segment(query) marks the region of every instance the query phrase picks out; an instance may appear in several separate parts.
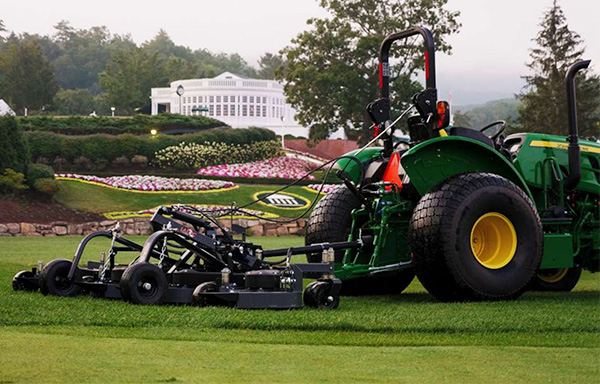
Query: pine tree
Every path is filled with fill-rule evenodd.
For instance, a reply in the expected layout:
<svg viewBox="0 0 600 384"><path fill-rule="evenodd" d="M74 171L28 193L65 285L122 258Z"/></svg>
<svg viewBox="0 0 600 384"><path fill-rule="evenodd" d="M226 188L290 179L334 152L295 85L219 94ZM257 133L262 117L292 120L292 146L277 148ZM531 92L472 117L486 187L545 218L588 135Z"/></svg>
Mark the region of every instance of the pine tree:
<svg viewBox="0 0 600 384"><path fill-rule="evenodd" d="M552 7L546 12L540 24L541 29L534 40L538 46L530 50L531 62L526 65L532 70L533 75L523 77L527 83L522 93L517 96L523 102L519 109L520 119L524 131L566 135L568 130L567 123L567 108L565 84L565 74L570 65L583 58L584 50L581 46L583 41L577 33L569 29L564 15L559 5L554 1ZM579 74L576 80L577 103L579 132L582 137L598 135L600 124L600 77L591 75L588 70Z"/></svg>
<svg viewBox="0 0 600 384"><path fill-rule="evenodd" d="M8 49L0 55L0 69L4 74L2 87L4 96L16 111L20 112L25 108L32 110L39 110L51 103L58 89L51 64L44 55L40 43L34 38L20 39L9 39Z"/></svg>

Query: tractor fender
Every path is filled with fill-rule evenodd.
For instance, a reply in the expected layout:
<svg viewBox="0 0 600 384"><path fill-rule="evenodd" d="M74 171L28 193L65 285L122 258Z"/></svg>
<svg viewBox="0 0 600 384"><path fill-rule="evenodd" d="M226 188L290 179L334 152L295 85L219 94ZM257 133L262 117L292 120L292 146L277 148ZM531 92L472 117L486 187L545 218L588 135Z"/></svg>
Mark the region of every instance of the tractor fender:
<svg viewBox="0 0 600 384"><path fill-rule="evenodd" d="M401 165L419 194L422 196L439 183L455 175L465 173L483 172L497 174L511 181L521 188L533 202L534 200L528 187L523 178L509 160L493 148L481 142L470 138L459 136L447 136L428 140L412 148L401 156Z"/></svg>

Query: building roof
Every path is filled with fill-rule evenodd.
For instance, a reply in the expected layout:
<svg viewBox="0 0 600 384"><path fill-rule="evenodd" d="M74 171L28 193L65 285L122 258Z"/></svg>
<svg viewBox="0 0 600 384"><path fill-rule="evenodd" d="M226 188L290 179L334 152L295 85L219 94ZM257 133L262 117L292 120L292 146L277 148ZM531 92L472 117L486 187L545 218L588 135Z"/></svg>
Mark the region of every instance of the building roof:
<svg viewBox="0 0 600 384"><path fill-rule="evenodd" d="M212 79L252 79L252 78L236 74L226 71L215 77Z"/></svg>
<svg viewBox="0 0 600 384"><path fill-rule="evenodd" d="M4 100L0 99L0 116L5 115L10 115L14 116L15 114L15 113Z"/></svg>

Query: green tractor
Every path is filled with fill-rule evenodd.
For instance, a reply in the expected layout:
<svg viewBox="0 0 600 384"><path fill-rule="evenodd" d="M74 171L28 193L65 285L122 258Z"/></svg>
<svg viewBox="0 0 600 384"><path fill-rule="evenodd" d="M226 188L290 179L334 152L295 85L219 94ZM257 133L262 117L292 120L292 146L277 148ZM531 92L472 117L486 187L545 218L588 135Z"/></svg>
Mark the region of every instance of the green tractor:
<svg viewBox="0 0 600 384"><path fill-rule="evenodd" d="M306 244L359 240L370 236L374 242L357 249L335 251L336 276L343 281L343 292L349 294L399 293L407 287L416 275L425 288L437 299L443 301L498 300L517 299L525 290L570 291L576 284L583 268L594 272L600 270L600 144L578 138L574 82L575 73L589 66L589 61L579 61L570 67L566 77L569 135L565 137L546 134L522 133L504 137L505 121L497 121L479 130L450 126L448 103L437 100L434 40L429 30L418 27L387 36L380 47L380 98L368 105L367 109L374 123L381 131L373 141L383 140L383 147L367 147L349 153L335 164L344 184L327 194L319 203L308 220ZM411 108L417 111L407 119L410 141L394 141L395 122L391 121L389 90L389 52L393 41L420 34L425 40L425 66L426 88L413 97ZM311 254L308 261L320 262L321 254Z"/></svg>

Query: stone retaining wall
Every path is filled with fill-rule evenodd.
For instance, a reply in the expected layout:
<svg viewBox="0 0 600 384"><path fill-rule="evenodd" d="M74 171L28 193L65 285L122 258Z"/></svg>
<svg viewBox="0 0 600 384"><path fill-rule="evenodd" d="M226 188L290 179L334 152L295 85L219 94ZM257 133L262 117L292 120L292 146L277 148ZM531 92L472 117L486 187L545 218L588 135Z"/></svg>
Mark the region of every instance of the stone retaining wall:
<svg viewBox="0 0 600 384"><path fill-rule="evenodd" d="M149 218L130 218L132 219L114 220L107 220L96 222L91 222L80 224L70 224L66 222L59 221L48 224L20 223L0 223L0 237L17 236L53 236L76 235L86 235L94 231L111 229L117 222L120 222L123 233L127 235L150 235L152 231ZM272 223L264 220L244 219L234 219L233 223L241 226L247 228L247 235L264 236L281 236L296 235L303 236L305 232L306 219L302 219L288 224ZM221 220L220 223L224 228L230 228L231 220Z"/></svg>

